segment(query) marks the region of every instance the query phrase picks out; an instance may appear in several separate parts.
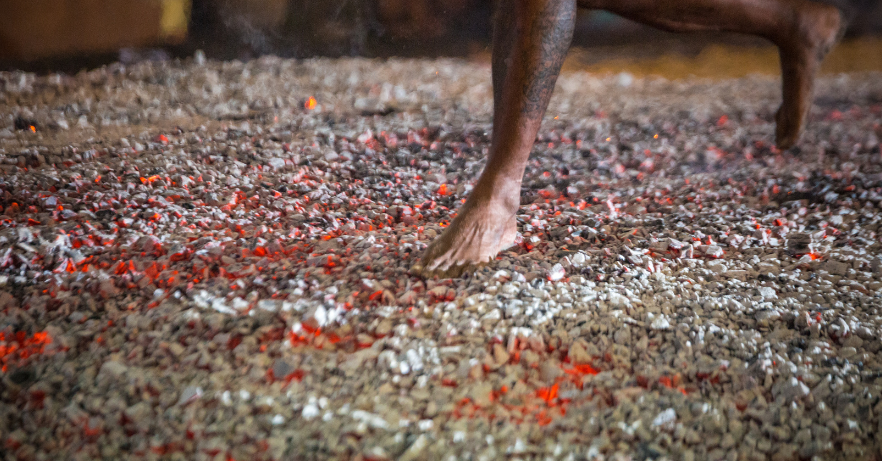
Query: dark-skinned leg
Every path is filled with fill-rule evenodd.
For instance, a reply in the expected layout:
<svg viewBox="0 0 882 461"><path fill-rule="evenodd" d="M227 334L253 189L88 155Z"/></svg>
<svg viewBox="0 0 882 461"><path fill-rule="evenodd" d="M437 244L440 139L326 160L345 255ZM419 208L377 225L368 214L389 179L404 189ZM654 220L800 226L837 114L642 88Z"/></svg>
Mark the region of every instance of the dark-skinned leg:
<svg viewBox="0 0 882 461"><path fill-rule="evenodd" d="M671 31L729 31L760 36L773 42L779 49L782 72L782 103L776 115L776 142L780 148L791 148L799 139L811 105L815 76L823 58L840 36L845 22L839 10L832 6L807 0L578 0L581 7L607 10L633 20Z"/></svg>
<svg viewBox="0 0 882 461"><path fill-rule="evenodd" d="M513 59L512 54L516 48L514 44L517 32L515 12L515 4L504 0L496 0L494 9L492 39L492 69L493 109L494 121L501 118L501 106L503 102L502 92L504 83Z"/></svg>
<svg viewBox="0 0 882 461"><path fill-rule="evenodd" d="M511 244L516 234L515 215L520 204L520 188L526 164L572 37L576 8L576 0L501 0L495 19L493 50L494 117L490 151L487 164L470 195L449 227L430 245L420 263L414 266L414 271L420 273L456 276L469 266L488 262L503 248Z"/></svg>

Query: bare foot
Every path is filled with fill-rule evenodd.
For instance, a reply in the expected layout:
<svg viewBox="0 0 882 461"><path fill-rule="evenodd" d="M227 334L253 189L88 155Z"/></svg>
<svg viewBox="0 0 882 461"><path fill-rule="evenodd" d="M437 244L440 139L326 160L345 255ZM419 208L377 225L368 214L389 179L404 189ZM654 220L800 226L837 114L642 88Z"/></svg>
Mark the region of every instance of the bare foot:
<svg viewBox="0 0 882 461"><path fill-rule="evenodd" d="M839 10L834 7L818 3L799 10L795 23L796 30L788 44L779 45L782 73L783 101L776 114L776 143L779 148L786 149L796 144L802 133L812 101L814 81L822 60L844 32L845 22Z"/></svg>
<svg viewBox="0 0 882 461"><path fill-rule="evenodd" d="M517 233L515 213L516 209L494 200L474 199L470 198L459 211L458 215L442 234L431 243L421 261L413 266L412 273L424 276L458 277L467 269L484 264L492 260L499 251L511 245L514 241Z"/></svg>

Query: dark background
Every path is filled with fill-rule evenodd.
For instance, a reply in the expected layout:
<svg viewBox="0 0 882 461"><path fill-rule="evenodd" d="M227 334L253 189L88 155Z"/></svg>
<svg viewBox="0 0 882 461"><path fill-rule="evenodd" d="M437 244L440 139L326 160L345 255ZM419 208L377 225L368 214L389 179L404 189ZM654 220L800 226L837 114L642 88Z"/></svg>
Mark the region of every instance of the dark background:
<svg viewBox="0 0 882 461"><path fill-rule="evenodd" d="M378 57L403 56L468 56L489 52L491 0L140 0L0 0L7 24L0 17L0 70L58 71L73 72L117 61L161 60L191 56L198 50L215 59L247 59L267 54L299 58L315 56L355 56ZM672 51L694 56L709 44L720 43L749 46L764 46L763 40L729 34L670 34L642 26L602 11L580 11L573 45L595 50L593 59L601 60L620 54L631 56L653 55ZM841 6L851 19L848 35L852 37L878 36L882 28L882 3L878 0L827 0ZM162 4L170 1L185 5L188 16L185 32L171 37L158 33Z"/></svg>
<svg viewBox="0 0 882 461"><path fill-rule="evenodd" d="M198 46L213 56L236 57L240 55L271 53L286 56L409 56L466 55L489 46L492 4L491 0L345 0L334 2L319 0L288 0L285 20L269 27L228 5L219 5L218 0L193 0L190 46ZM681 36L652 29L603 11L580 10L573 45L585 47L637 43L649 43ZM882 0L826 0L842 8L850 19L849 36L857 36L879 33L882 29ZM740 41L734 34L690 34L702 37L716 35L722 41Z"/></svg>

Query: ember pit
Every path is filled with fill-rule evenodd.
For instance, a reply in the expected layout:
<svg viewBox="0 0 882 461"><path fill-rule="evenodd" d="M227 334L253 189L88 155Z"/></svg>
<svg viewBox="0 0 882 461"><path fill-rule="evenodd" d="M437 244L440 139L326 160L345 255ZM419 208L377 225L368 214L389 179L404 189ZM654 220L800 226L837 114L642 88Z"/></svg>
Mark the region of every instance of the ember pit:
<svg viewBox="0 0 882 461"><path fill-rule="evenodd" d="M489 143L491 98L489 65L461 60L280 60L198 61L144 63L66 75L0 74L0 361L0 435L9 459L438 459L446 456L705 459L879 459L882 406L882 253L880 249L882 79L878 73L821 77L809 127L798 150L781 153L771 145L778 79L759 76L713 82L567 73L561 77L524 182L518 242L488 266L457 280L423 280L408 274L410 265L450 220L480 170Z"/></svg>

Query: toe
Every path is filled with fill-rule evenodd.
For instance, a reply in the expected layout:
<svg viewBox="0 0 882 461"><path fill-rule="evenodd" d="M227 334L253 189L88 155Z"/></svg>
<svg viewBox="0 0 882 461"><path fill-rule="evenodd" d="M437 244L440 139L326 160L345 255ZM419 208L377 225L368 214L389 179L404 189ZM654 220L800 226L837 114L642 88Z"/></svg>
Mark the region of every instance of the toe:
<svg viewBox="0 0 882 461"><path fill-rule="evenodd" d="M797 136L793 134L791 130L785 128L777 130L776 135L776 145L779 149L784 150L788 149L794 146Z"/></svg>
<svg viewBox="0 0 882 461"><path fill-rule="evenodd" d="M449 251L444 243L444 240L436 240L429 245L424 256L420 260L419 265L421 265L423 270L430 271L434 271L448 259L446 255Z"/></svg>
<svg viewBox="0 0 882 461"><path fill-rule="evenodd" d="M788 149L796 145L801 135L804 117L791 114L796 111L782 105L775 117L776 121L776 145L779 149L784 150Z"/></svg>
<svg viewBox="0 0 882 461"><path fill-rule="evenodd" d="M442 278L457 278L461 276L467 266L465 265L455 264L448 267L444 272Z"/></svg>
<svg viewBox="0 0 882 461"><path fill-rule="evenodd" d="M425 266L421 263L423 262L417 262L411 266L409 273L412 275L417 276L423 276L423 275L425 271Z"/></svg>
<svg viewBox="0 0 882 461"><path fill-rule="evenodd" d="M782 151L787 150L793 147L796 143L789 139L785 139L780 141L776 142L776 147L780 150Z"/></svg>

